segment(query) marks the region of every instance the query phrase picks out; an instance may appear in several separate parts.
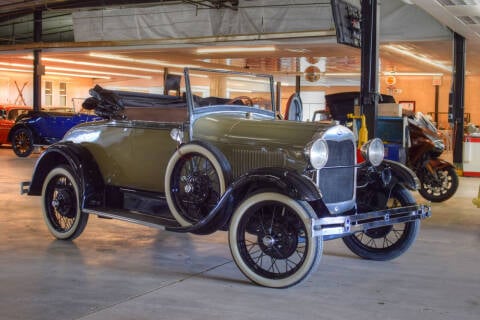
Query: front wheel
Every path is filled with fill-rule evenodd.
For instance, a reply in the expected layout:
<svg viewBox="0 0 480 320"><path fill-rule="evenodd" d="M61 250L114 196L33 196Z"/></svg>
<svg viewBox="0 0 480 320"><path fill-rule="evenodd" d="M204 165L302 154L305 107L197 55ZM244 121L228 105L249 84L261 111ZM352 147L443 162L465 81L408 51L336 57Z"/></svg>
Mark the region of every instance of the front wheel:
<svg viewBox="0 0 480 320"><path fill-rule="evenodd" d="M28 157L32 152L34 148L33 143L33 136L31 131L27 128L17 128L12 135L12 148L15 154L19 157Z"/></svg>
<svg viewBox="0 0 480 320"><path fill-rule="evenodd" d="M420 228L420 220L416 220L411 222L401 223L366 230L343 238L344 243L352 252L365 259L384 261L393 259L401 255L408 250L415 240ZM364 210L369 211L412 205L416 203L410 192L403 186L397 185L392 191L389 198L385 199L384 193L380 191L372 191L364 195L360 195L362 203L358 206ZM386 202L386 206L380 205Z"/></svg>
<svg viewBox="0 0 480 320"><path fill-rule="evenodd" d="M436 173L436 177L429 173L427 169L423 169L422 173L418 175L421 182L421 187L418 192L427 200L434 202L441 202L446 200L452 197L455 193L458 187L459 182L457 174L455 168L451 167L441 168L435 169Z"/></svg>
<svg viewBox="0 0 480 320"><path fill-rule="evenodd" d="M225 157L218 151L212 147L207 147L197 143L190 143L182 146L177 150L171 158L167 166L165 176L165 186L167 203L172 214L178 223L183 226L190 226L204 219L218 203L225 190L229 179L229 165Z"/></svg>
<svg viewBox="0 0 480 320"><path fill-rule="evenodd" d="M283 288L294 285L306 279L316 268L321 258L323 247L322 237L312 237L312 231L309 226L311 219L316 216L310 205L303 201L298 201L279 193L271 192L264 192L249 197L243 201L235 211L230 222L229 237L229 245L234 261L245 276L255 283L266 287Z"/></svg>
<svg viewBox="0 0 480 320"><path fill-rule="evenodd" d="M59 166L49 172L44 182L42 190L42 209L44 219L49 230L57 239L64 240L72 240L79 236L83 231L88 221L88 214L81 211L80 200L80 190L79 185L70 168L66 166Z"/></svg>

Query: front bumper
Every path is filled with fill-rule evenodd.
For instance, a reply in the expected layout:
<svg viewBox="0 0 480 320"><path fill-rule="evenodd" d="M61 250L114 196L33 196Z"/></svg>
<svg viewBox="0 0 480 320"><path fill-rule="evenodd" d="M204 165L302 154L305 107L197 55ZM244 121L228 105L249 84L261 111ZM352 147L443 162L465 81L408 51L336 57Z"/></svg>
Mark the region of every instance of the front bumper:
<svg viewBox="0 0 480 320"><path fill-rule="evenodd" d="M343 237L354 233L384 226L414 221L420 219L424 219L431 216L431 208L429 205L422 204L393 208L383 210L344 216L328 217L316 219L312 219L311 224L313 237L322 236L326 240Z"/></svg>

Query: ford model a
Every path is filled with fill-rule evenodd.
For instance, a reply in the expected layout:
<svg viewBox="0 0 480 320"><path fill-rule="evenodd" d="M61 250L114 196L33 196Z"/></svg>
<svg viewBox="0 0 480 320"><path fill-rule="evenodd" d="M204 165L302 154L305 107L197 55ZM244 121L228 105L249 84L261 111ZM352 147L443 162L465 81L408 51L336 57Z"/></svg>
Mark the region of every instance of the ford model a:
<svg viewBox="0 0 480 320"><path fill-rule="evenodd" d="M313 272L321 257L323 240L341 238L354 253L366 259L385 260L395 258L407 250L415 240L422 219L430 215L430 207L416 204L409 190L418 189L418 181L413 172L401 164L383 159L383 145L379 139L373 139L363 146L364 163L357 166L354 136L345 126L285 121L276 118L273 101L273 79L268 76L188 69L184 71L186 92L182 97L127 93L105 90L99 87L91 90L93 97L84 103L103 115L110 114L110 120L82 124L71 129L60 142L49 147L38 160L31 182L23 183L22 190L33 196L41 196L44 219L51 233L58 239L71 240L79 236L85 228L89 215L119 219L177 232L208 234L220 230L228 231L231 253L236 264L246 277L259 285L282 288L297 284Z"/></svg>

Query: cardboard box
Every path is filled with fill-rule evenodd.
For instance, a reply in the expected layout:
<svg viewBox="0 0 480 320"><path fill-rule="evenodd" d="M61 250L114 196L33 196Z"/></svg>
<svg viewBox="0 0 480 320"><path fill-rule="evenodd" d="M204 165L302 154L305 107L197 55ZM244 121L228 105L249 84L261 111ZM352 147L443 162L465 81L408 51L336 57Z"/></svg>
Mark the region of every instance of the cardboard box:
<svg viewBox="0 0 480 320"><path fill-rule="evenodd" d="M401 117L402 115L402 109L400 105L396 103L380 103L382 104L378 104L378 116L397 117Z"/></svg>

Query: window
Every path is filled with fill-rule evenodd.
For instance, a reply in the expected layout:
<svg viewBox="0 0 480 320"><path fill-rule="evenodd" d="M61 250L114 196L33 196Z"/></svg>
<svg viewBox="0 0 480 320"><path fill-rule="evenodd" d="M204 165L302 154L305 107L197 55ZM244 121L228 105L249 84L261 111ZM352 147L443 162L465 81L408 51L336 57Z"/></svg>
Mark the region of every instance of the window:
<svg viewBox="0 0 480 320"><path fill-rule="evenodd" d="M67 84L63 82L60 82L59 85L59 102L60 106L66 106L67 98Z"/></svg>
<svg viewBox="0 0 480 320"><path fill-rule="evenodd" d="M45 105L47 106L51 106L53 101L52 100L52 91L53 93L52 86L52 82L50 81L45 81Z"/></svg>

